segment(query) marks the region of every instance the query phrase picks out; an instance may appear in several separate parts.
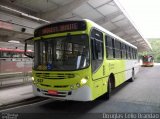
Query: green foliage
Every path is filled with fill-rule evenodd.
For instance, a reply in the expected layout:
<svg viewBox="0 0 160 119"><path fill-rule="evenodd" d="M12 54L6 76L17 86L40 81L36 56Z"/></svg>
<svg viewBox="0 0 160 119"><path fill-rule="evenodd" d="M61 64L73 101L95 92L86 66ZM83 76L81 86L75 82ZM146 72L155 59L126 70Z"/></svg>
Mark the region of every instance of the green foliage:
<svg viewBox="0 0 160 119"><path fill-rule="evenodd" d="M160 62L160 39L148 39L148 40L152 47L152 51L144 52L142 53L145 55L152 55L154 58L155 63L156 62Z"/></svg>
<svg viewBox="0 0 160 119"><path fill-rule="evenodd" d="M160 55L158 56L157 57L157 62L160 62Z"/></svg>

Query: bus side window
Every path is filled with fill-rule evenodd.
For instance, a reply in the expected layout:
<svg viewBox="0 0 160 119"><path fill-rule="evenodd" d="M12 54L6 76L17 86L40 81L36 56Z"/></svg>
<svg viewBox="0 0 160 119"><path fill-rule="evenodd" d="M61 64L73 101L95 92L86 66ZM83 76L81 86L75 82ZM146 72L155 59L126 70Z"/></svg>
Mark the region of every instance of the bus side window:
<svg viewBox="0 0 160 119"><path fill-rule="evenodd" d="M134 48L132 48L132 59L136 59L134 57Z"/></svg>
<svg viewBox="0 0 160 119"><path fill-rule="evenodd" d="M91 40L92 44L92 56L93 60L102 60L103 58L103 34L99 31L95 29L94 28L91 32L91 38L92 42Z"/></svg>
<svg viewBox="0 0 160 119"><path fill-rule="evenodd" d="M131 47L127 46L127 51L128 59L130 59L130 48Z"/></svg>
<svg viewBox="0 0 160 119"><path fill-rule="evenodd" d="M129 47L129 54L131 60L132 58L131 51L131 47Z"/></svg>
<svg viewBox="0 0 160 119"><path fill-rule="evenodd" d="M113 54L113 58L115 58L115 39L113 38L111 38L112 42L112 46Z"/></svg>
<svg viewBox="0 0 160 119"><path fill-rule="evenodd" d="M135 57L137 60L137 48L135 51Z"/></svg>
<svg viewBox="0 0 160 119"><path fill-rule="evenodd" d="M120 41L120 58L122 59L123 58L122 55L122 43Z"/></svg>
<svg viewBox="0 0 160 119"><path fill-rule="evenodd" d="M136 48L134 51L135 59L137 59L137 54L136 50L137 52Z"/></svg>
<svg viewBox="0 0 160 119"><path fill-rule="evenodd" d="M133 59L135 59L135 49L133 47Z"/></svg>
<svg viewBox="0 0 160 119"><path fill-rule="evenodd" d="M126 49L125 44L122 43L121 45L122 53L122 58L125 59L126 59Z"/></svg>
<svg viewBox="0 0 160 119"><path fill-rule="evenodd" d="M2 52L2 58L10 58L11 56L10 57L10 52L6 51Z"/></svg>
<svg viewBox="0 0 160 119"><path fill-rule="evenodd" d="M106 45L106 51L107 55L106 53L107 58L112 59L110 58L114 58L114 54L113 47L112 38L111 37L106 35L105 37Z"/></svg>
<svg viewBox="0 0 160 119"><path fill-rule="evenodd" d="M128 47L127 45L127 51L128 59L130 59L130 53L129 55L130 49L129 45Z"/></svg>
<svg viewBox="0 0 160 119"><path fill-rule="evenodd" d="M126 58L127 60L129 56L128 55L128 47L129 46L125 45L126 54Z"/></svg>
<svg viewBox="0 0 160 119"><path fill-rule="evenodd" d="M120 42L116 40L115 41L115 58L121 58L121 51L119 50L121 50L120 46Z"/></svg>
<svg viewBox="0 0 160 119"><path fill-rule="evenodd" d="M92 29L91 34L91 38L92 52L92 70L93 72L96 71L103 61L103 33L95 29Z"/></svg>

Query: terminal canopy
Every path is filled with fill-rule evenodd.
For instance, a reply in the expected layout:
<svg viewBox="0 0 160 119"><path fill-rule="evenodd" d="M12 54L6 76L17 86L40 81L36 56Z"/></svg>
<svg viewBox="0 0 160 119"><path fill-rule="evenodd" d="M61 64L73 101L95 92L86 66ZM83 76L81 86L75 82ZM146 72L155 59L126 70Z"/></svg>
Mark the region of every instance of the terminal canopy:
<svg viewBox="0 0 160 119"><path fill-rule="evenodd" d="M0 41L4 41L17 40L21 42L24 42L24 38L25 39L34 35L33 34L34 29L43 24L51 22L55 22L60 20L85 19L89 19L95 22L108 30L134 45L138 47L139 51L142 51L151 50L151 47L147 40L143 37L134 24L128 17L126 13L119 3L118 0L25 0L27 1L21 0L1 0L0 11L1 9L0 16L0 24L4 24L0 26L0 31L4 31L0 33ZM8 25L7 27L5 26Z"/></svg>

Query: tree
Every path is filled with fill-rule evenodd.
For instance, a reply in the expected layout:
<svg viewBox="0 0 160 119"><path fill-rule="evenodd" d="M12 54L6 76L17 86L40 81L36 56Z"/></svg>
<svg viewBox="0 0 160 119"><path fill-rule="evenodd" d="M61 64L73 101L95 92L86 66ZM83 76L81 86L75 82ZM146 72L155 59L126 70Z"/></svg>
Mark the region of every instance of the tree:
<svg viewBox="0 0 160 119"><path fill-rule="evenodd" d="M160 62L160 39L150 39L148 40L152 47L152 51L145 52L148 54L153 56L154 58L155 63L156 62Z"/></svg>

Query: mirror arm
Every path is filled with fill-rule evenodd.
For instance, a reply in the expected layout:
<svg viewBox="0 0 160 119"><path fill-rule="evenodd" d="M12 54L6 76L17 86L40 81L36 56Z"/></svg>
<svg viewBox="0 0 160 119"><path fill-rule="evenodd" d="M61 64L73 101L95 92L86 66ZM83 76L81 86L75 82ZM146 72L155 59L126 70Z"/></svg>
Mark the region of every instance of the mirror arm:
<svg viewBox="0 0 160 119"><path fill-rule="evenodd" d="M25 44L24 55L30 58L35 58L32 56L27 54L27 42L28 40L32 40L32 36L31 38L25 40Z"/></svg>

